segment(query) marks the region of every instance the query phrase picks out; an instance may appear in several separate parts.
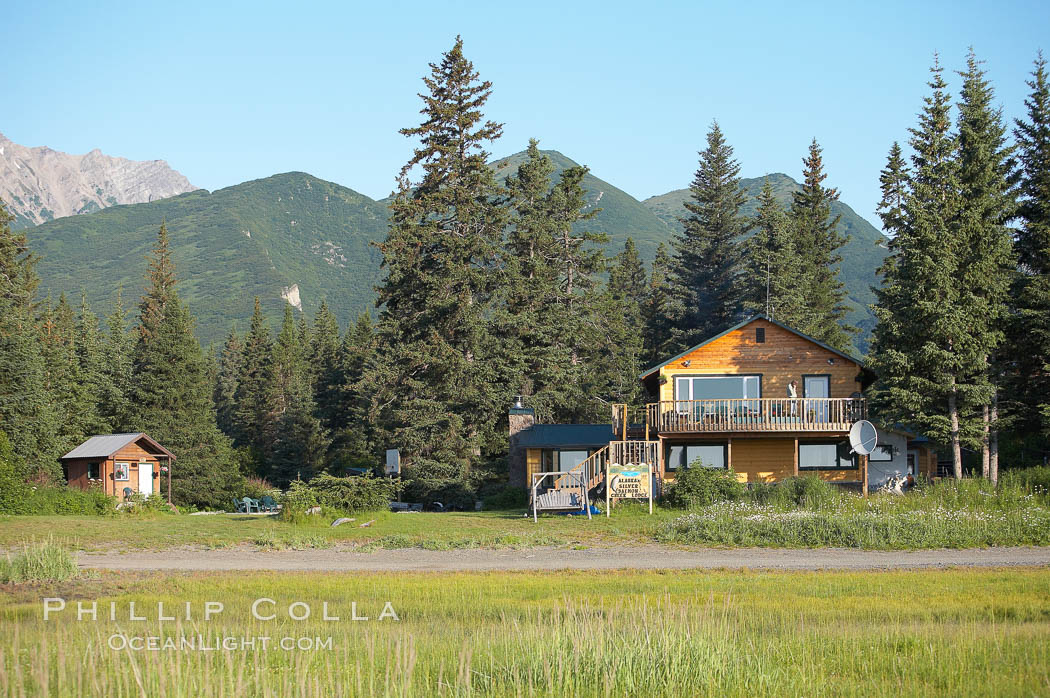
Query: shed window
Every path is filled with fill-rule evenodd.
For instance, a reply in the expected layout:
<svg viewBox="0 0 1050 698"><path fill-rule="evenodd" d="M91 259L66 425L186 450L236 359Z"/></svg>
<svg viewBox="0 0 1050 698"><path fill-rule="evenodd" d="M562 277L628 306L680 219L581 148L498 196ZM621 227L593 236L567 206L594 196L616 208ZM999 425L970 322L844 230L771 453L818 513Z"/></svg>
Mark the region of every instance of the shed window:
<svg viewBox="0 0 1050 698"><path fill-rule="evenodd" d="M800 470L837 469L854 469L858 466L847 446L834 442L826 442L822 443L799 443L798 461Z"/></svg>
<svg viewBox="0 0 1050 698"><path fill-rule="evenodd" d="M717 469L726 469L726 444L686 444L684 445L672 445L667 448L668 453L666 469L670 471L689 467L699 460L702 467Z"/></svg>
<svg viewBox="0 0 1050 698"><path fill-rule="evenodd" d="M87 466L87 478L90 480L96 480L100 479L100 464L96 462L94 463L89 463Z"/></svg>
<svg viewBox="0 0 1050 698"><path fill-rule="evenodd" d="M117 462L114 467L114 479L120 481L126 481L130 480L129 471L129 463L123 462Z"/></svg>
<svg viewBox="0 0 1050 698"><path fill-rule="evenodd" d="M765 343L765 328L760 327L756 329L756 343Z"/></svg>

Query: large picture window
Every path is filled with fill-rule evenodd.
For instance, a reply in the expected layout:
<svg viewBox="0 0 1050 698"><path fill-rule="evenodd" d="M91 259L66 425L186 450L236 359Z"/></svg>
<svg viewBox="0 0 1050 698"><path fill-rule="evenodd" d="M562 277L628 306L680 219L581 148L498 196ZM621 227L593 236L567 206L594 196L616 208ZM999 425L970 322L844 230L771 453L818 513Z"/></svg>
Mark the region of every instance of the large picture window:
<svg viewBox="0 0 1050 698"><path fill-rule="evenodd" d="M760 375L736 375L734 376L681 376L676 378L676 397L680 400L697 400L720 399L759 398L761 394Z"/></svg>
<svg viewBox="0 0 1050 698"><path fill-rule="evenodd" d="M856 461L849 451L848 445L840 444L836 442L825 442L821 443L799 443L798 460L800 470L843 469L855 469L857 465Z"/></svg>
<svg viewBox="0 0 1050 698"><path fill-rule="evenodd" d="M671 445L667 447L667 454L666 470L671 471L689 467L699 459L703 467L718 469L726 469L726 444L684 444L682 445Z"/></svg>

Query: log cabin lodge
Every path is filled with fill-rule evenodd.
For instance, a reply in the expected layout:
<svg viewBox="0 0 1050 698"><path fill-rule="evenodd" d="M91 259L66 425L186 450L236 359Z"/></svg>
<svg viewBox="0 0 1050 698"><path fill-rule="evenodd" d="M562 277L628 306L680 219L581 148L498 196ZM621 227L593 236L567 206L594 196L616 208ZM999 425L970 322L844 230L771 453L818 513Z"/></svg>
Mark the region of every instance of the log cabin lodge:
<svg viewBox="0 0 1050 698"><path fill-rule="evenodd" d="M171 502L171 482L172 466L176 456L145 433L127 433L93 436L59 459L69 486L84 489L99 485L106 494L123 498L129 493L147 496L161 492L163 484L167 486L166 499ZM162 469L167 478L161 479Z"/></svg>
<svg viewBox="0 0 1050 698"><path fill-rule="evenodd" d="M757 315L645 371L640 377L652 401L639 410L626 405L613 405L611 425L570 425L536 424L533 410L519 403L509 410L511 484L531 488L535 473L582 473L591 490L601 490L606 463L653 463L653 491L658 497L661 484L698 459L704 467L732 469L743 483L774 482L806 473L865 493L895 474L937 475L937 458L928 441L904 430L878 427L879 445L869 457L852 453L848 439L851 426L868 417L864 391L876 378L863 362L763 315ZM569 478L556 478L555 488Z"/></svg>

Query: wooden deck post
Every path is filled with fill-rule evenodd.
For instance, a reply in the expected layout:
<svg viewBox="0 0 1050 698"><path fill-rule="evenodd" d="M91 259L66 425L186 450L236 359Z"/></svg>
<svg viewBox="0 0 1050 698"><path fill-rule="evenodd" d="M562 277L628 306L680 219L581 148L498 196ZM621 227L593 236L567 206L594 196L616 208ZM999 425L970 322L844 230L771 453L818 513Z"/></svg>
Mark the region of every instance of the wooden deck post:
<svg viewBox="0 0 1050 698"><path fill-rule="evenodd" d="M863 498L868 498L868 486L869 482L868 471L868 463L869 459L867 455L861 455L860 457L863 474L862 489Z"/></svg>
<svg viewBox="0 0 1050 698"><path fill-rule="evenodd" d="M798 453L799 449L799 444L798 439L796 436L794 439L793 462L793 476L797 477L799 474L799 457Z"/></svg>

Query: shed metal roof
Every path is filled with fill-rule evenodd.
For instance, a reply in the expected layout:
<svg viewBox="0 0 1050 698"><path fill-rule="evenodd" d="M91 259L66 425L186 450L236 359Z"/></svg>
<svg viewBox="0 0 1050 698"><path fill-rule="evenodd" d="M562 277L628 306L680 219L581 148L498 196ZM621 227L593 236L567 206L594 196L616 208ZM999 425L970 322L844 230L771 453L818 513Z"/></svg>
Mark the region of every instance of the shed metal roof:
<svg viewBox="0 0 1050 698"><path fill-rule="evenodd" d="M59 460L85 458L107 458L128 445L144 439L157 450L174 459L174 455L146 434L139 431L139 433L133 433L98 435L91 437L68 453Z"/></svg>
<svg viewBox="0 0 1050 698"><path fill-rule="evenodd" d="M571 448L576 447L585 448L604 446L615 438L610 424L599 425L591 424L537 424L523 431L518 434L518 445L526 448Z"/></svg>

